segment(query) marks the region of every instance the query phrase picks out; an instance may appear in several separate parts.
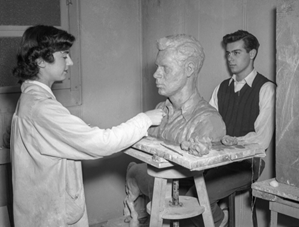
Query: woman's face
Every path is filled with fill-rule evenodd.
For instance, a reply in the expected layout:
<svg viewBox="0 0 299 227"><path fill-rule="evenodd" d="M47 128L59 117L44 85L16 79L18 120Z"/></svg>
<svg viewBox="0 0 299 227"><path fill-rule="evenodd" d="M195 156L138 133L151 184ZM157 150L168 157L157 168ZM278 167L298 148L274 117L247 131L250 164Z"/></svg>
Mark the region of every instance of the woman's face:
<svg viewBox="0 0 299 227"><path fill-rule="evenodd" d="M73 62L69 55L69 51L58 51L53 53L54 61L53 63L44 62L44 65L40 66L40 70L39 77L41 80L47 84L52 86L53 83L57 81L63 81L66 77L66 75L68 71L69 66L73 65Z"/></svg>

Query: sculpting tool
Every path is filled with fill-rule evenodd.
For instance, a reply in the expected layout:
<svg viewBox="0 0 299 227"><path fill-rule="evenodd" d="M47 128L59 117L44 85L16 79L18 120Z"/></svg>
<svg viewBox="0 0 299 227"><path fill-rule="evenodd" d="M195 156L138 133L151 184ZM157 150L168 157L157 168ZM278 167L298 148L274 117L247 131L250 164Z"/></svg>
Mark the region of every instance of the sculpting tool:
<svg viewBox="0 0 299 227"><path fill-rule="evenodd" d="M183 156L183 152L169 146L163 143L160 143L162 146L182 156Z"/></svg>

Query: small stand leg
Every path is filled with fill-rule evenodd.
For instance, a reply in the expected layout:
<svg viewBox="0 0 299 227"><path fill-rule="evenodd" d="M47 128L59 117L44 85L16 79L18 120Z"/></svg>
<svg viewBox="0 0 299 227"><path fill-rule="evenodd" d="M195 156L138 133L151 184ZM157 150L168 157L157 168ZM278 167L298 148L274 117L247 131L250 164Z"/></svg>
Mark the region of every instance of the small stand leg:
<svg viewBox="0 0 299 227"><path fill-rule="evenodd" d="M161 212L164 210L165 206L165 200L167 180L162 178L155 178L154 185L154 189L152 203L151 214L150 219L150 223L149 227L162 227L163 223L163 219L161 216Z"/></svg>
<svg viewBox="0 0 299 227"><path fill-rule="evenodd" d="M181 205L179 201L179 180L173 180L172 187L172 206L179 206ZM179 227L179 221L177 220L173 220L173 227Z"/></svg>
<svg viewBox="0 0 299 227"><path fill-rule="evenodd" d="M201 206L204 206L205 210L202 214L204 225L208 227L215 227L214 222L212 215L209 199L203 175L203 171L201 171L197 173L199 174L194 175L194 180L198 197L199 202Z"/></svg>

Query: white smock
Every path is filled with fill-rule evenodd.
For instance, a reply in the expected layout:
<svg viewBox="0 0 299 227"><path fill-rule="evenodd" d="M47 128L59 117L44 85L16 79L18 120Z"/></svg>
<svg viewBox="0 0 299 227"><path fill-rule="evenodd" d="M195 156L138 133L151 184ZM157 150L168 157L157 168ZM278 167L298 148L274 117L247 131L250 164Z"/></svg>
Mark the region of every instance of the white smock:
<svg viewBox="0 0 299 227"><path fill-rule="evenodd" d="M95 127L91 127L79 118L71 114L62 104L57 101L50 88L45 85L35 81L25 81L21 86L22 93L13 116L11 138L11 155L13 180L14 214L15 227L63 227L67 226L82 227L88 227L82 175L81 160L92 160L113 154L128 147L146 135L148 129L152 123L147 114L141 113L121 125L105 130Z"/></svg>

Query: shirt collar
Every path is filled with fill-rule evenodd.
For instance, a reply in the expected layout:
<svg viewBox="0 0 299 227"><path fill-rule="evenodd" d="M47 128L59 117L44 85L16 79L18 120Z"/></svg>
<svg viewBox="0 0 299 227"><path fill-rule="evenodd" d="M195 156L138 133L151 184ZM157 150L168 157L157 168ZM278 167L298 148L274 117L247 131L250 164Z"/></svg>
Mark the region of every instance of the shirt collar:
<svg viewBox="0 0 299 227"><path fill-rule="evenodd" d="M185 103L184 102L180 108L181 113L186 121L190 120L191 117L194 110L198 105L199 102L203 100L203 99L200 95L197 90L196 90ZM168 109L168 110L170 113L174 111L174 109L172 103L171 103L168 98L165 103L165 104Z"/></svg>
<svg viewBox="0 0 299 227"><path fill-rule="evenodd" d="M49 87L45 84L35 80L27 80L23 82L25 83L34 84L39 86L41 87L51 94L54 98L55 100L56 98L52 91L50 87Z"/></svg>
<svg viewBox="0 0 299 227"><path fill-rule="evenodd" d="M248 85L248 86L252 87L253 82L257 74L257 72L254 68L249 75L248 73L248 77L247 75L243 80L242 79L243 83L247 83ZM237 82L236 80L236 76L234 73L229 82L229 86L230 85L232 81ZM238 81L239 84L242 81Z"/></svg>

